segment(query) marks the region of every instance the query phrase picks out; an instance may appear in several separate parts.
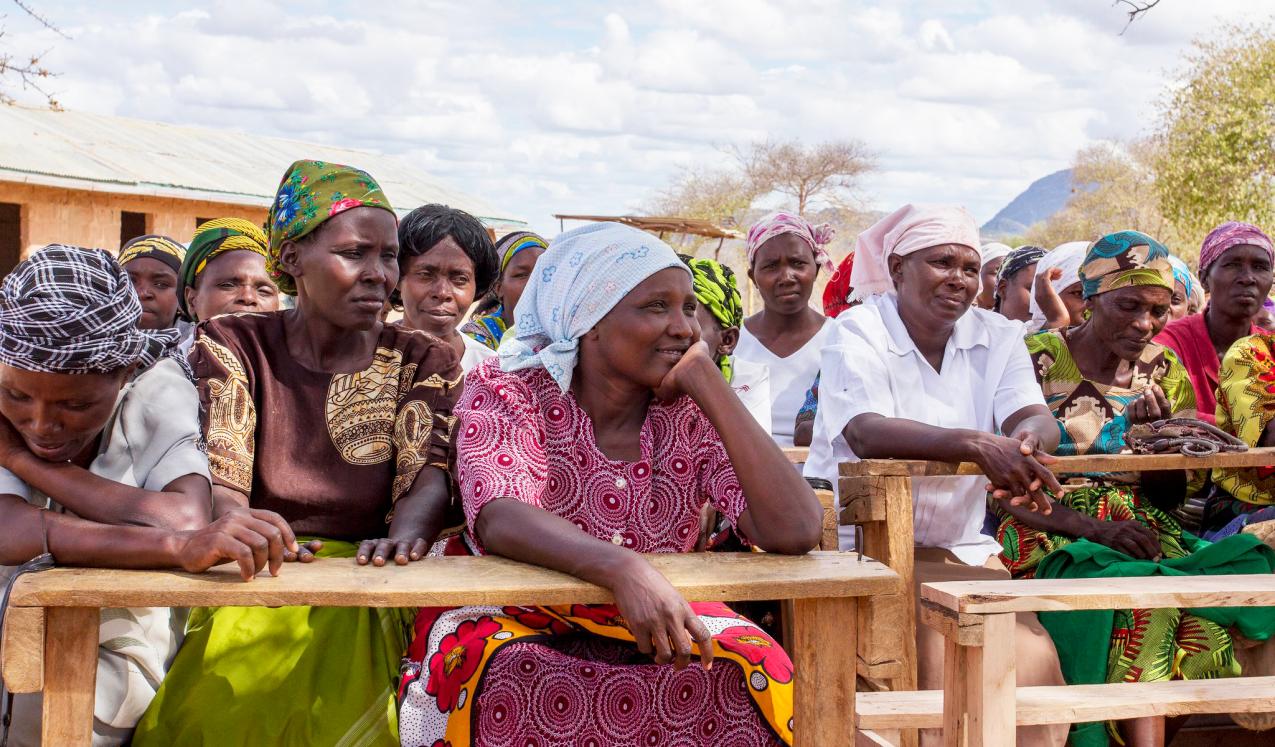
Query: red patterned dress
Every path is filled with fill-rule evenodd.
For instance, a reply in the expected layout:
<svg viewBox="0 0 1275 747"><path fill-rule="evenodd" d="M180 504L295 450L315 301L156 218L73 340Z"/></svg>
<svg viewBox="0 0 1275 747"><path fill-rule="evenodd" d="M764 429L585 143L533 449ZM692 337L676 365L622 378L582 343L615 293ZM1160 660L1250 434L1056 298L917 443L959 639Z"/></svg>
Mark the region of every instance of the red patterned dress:
<svg viewBox="0 0 1275 747"><path fill-rule="evenodd" d="M705 671L697 662L680 672L640 654L614 605L567 605L555 607L476 607L422 610L400 689L399 737L406 747L526 745L774 745L792 742L792 663L776 642L760 629L722 604L692 604L713 635L715 667ZM570 393L563 394L543 368L504 373L493 359L471 370L457 408L456 476L469 528L465 538L474 553L484 552L472 529L480 510L495 497L515 498L563 517L596 537L645 553L690 551L696 542L701 507L709 501L734 525L747 503L718 433L689 397L651 404L641 435L641 460L634 462L611 461L597 448L591 420Z"/></svg>

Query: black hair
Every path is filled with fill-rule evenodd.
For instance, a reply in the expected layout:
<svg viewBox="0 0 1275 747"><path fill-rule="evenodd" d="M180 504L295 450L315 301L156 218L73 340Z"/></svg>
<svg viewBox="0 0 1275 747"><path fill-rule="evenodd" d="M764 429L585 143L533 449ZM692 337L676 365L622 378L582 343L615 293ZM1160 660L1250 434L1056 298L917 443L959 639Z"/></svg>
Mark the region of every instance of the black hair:
<svg viewBox="0 0 1275 747"><path fill-rule="evenodd" d="M446 238L450 236L473 262L475 275L475 298L480 298L490 290L499 276L500 268L495 246L485 227L475 217L464 211L440 204L428 204L417 208L401 219L398 231L400 247L399 260L400 271L405 271L410 258L422 255Z"/></svg>

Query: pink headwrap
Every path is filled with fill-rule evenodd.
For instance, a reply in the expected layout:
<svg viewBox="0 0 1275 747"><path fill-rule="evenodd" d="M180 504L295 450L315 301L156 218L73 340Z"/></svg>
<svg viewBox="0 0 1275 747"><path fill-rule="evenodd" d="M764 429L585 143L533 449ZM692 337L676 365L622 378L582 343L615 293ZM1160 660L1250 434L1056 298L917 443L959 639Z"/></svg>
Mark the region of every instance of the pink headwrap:
<svg viewBox="0 0 1275 747"><path fill-rule="evenodd" d="M858 235L854 252L856 257L850 281L854 301L894 291L888 268L888 257L892 255L905 256L924 249L947 244L956 244L970 247L981 255L981 244L977 225L971 214L963 207L938 205L914 205L908 204L882 219Z"/></svg>
<svg viewBox="0 0 1275 747"><path fill-rule="evenodd" d="M815 226L801 216L782 211L778 211L764 217L750 228L747 235L747 261L750 267L760 246L773 237L787 233L795 234L807 243L812 249L816 263L829 272L833 272L834 266L825 248L835 235L835 231L826 223Z"/></svg>
<svg viewBox="0 0 1275 747"><path fill-rule="evenodd" d="M1246 222L1231 221L1217 227L1204 239L1199 256L1199 267L1201 276L1205 273L1208 267L1230 248L1241 245L1253 245L1264 249L1275 264L1275 249L1270 238L1257 227Z"/></svg>

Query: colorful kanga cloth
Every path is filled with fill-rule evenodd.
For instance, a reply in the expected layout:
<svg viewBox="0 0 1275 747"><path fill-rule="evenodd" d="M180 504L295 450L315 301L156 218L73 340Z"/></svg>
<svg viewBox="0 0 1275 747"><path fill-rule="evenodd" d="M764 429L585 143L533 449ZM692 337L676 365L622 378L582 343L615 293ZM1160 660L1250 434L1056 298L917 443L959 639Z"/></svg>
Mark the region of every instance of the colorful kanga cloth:
<svg viewBox="0 0 1275 747"><path fill-rule="evenodd" d="M612 605L533 608L476 607L423 611L417 623L418 636L401 689L399 722L404 745L504 745L515 736L523 743L556 744L570 734L574 744L659 744L682 743L770 745L792 741L792 664L781 648L762 631L717 603L693 606L713 633L718 664L706 672L696 663L679 673L638 653ZM590 418L542 367L503 373L495 360L471 370L458 406L456 478L470 529L465 538L473 551L483 553L473 528L480 510L496 496L523 501L567 519L591 535L642 552L688 552L695 546L701 508L708 501L734 526L747 504L720 437L690 398L651 403L640 437L641 458L633 463L609 460L597 447Z"/></svg>
<svg viewBox="0 0 1275 747"><path fill-rule="evenodd" d="M409 644L415 609L281 606L192 608L185 640L167 676L134 734L133 747L184 745L275 745L290 747L338 746L343 747L394 747L398 742L393 699L402 655ZM354 543L325 540L319 558L354 558L358 546Z"/></svg>
<svg viewBox="0 0 1275 747"><path fill-rule="evenodd" d="M1162 244L1146 234L1136 231L1120 231L1103 237L1090 246L1079 272L1085 299L1120 288L1144 286L1163 287L1172 290L1174 286L1174 274L1169 252Z"/></svg>
<svg viewBox="0 0 1275 747"><path fill-rule="evenodd" d="M1199 419L1214 423L1217 404L1215 393L1219 384L1220 361L1208 331L1204 311L1169 322L1155 338L1156 342L1174 351L1188 373L1196 398ZM1253 324L1250 334L1259 334L1264 330Z"/></svg>
<svg viewBox="0 0 1275 747"><path fill-rule="evenodd" d="M694 258L679 254L692 270L693 288L697 301L706 308L717 323L724 329L734 328L738 330L743 324L744 312L734 273L728 267L710 259ZM723 355L718 357L718 365L728 383L733 382L733 363L731 355Z"/></svg>
<svg viewBox="0 0 1275 747"><path fill-rule="evenodd" d="M1216 414L1219 427L1237 436L1251 446L1258 445L1267 426L1275 415L1275 333L1260 333L1237 341L1227 353L1220 369ZM1209 538L1226 536L1242 530L1246 524L1275 517L1275 512L1265 510L1275 508L1275 466L1246 469L1213 470L1215 484L1227 495L1214 496L1206 516L1206 529L1210 529Z"/></svg>

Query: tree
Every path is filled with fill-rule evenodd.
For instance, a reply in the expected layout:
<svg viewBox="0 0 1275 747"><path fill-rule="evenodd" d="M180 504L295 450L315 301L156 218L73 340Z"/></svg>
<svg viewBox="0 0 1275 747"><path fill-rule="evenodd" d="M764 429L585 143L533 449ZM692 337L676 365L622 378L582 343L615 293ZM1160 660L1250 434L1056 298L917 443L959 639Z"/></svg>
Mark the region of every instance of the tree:
<svg viewBox="0 0 1275 747"><path fill-rule="evenodd" d="M838 207L857 199L861 178L876 168L875 156L862 141L854 140L828 141L809 146L792 139L791 141L768 141L755 143L746 149L732 147L730 151L757 194L780 193L795 200L797 212L804 216L818 201Z"/></svg>
<svg viewBox="0 0 1275 747"><path fill-rule="evenodd" d="M1159 4L1160 0L1144 0L1140 1L1130 0L1116 0L1112 5L1119 6L1123 6L1130 9L1126 11L1127 17L1126 23L1120 34L1122 35L1127 31L1130 25L1142 15L1146 13Z"/></svg>
<svg viewBox="0 0 1275 747"><path fill-rule="evenodd" d="M648 214L704 219L724 228L743 230L747 228L747 215L753 200L757 196L748 180L736 173L726 170L716 170L701 167L683 169L668 186L659 192L645 210ZM703 246L710 243L720 248L720 240L682 234L679 238L679 249L695 256ZM719 253L715 250L714 258L719 259Z"/></svg>
<svg viewBox="0 0 1275 747"><path fill-rule="evenodd" d="M1198 41L1177 86L1162 102L1155 163L1156 185L1161 208L1181 233L1200 236L1226 220L1245 220L1269 227L1275 224L1275 34L1271 27L1243 28L1234 26L1224 30L1216 40Z"/></svg>
<svg viewBox="0 0 1275 747"><path fill-rule="evenodd" d="M45 88L47 81L57 75L43 66L42 60L47 51L39 54L24 56L17 55L0 46L0 104L10 105L16 103L16 99L12 92L15 86L19 86L23 90L32 89L45 98L50 108L60 109L60 105L52 93ZM21 0L11 0L21 11L47 29L66 39L70 38L55 24L38 13L26 3ZM7 32L0 26L0 41Z"/></svg>

